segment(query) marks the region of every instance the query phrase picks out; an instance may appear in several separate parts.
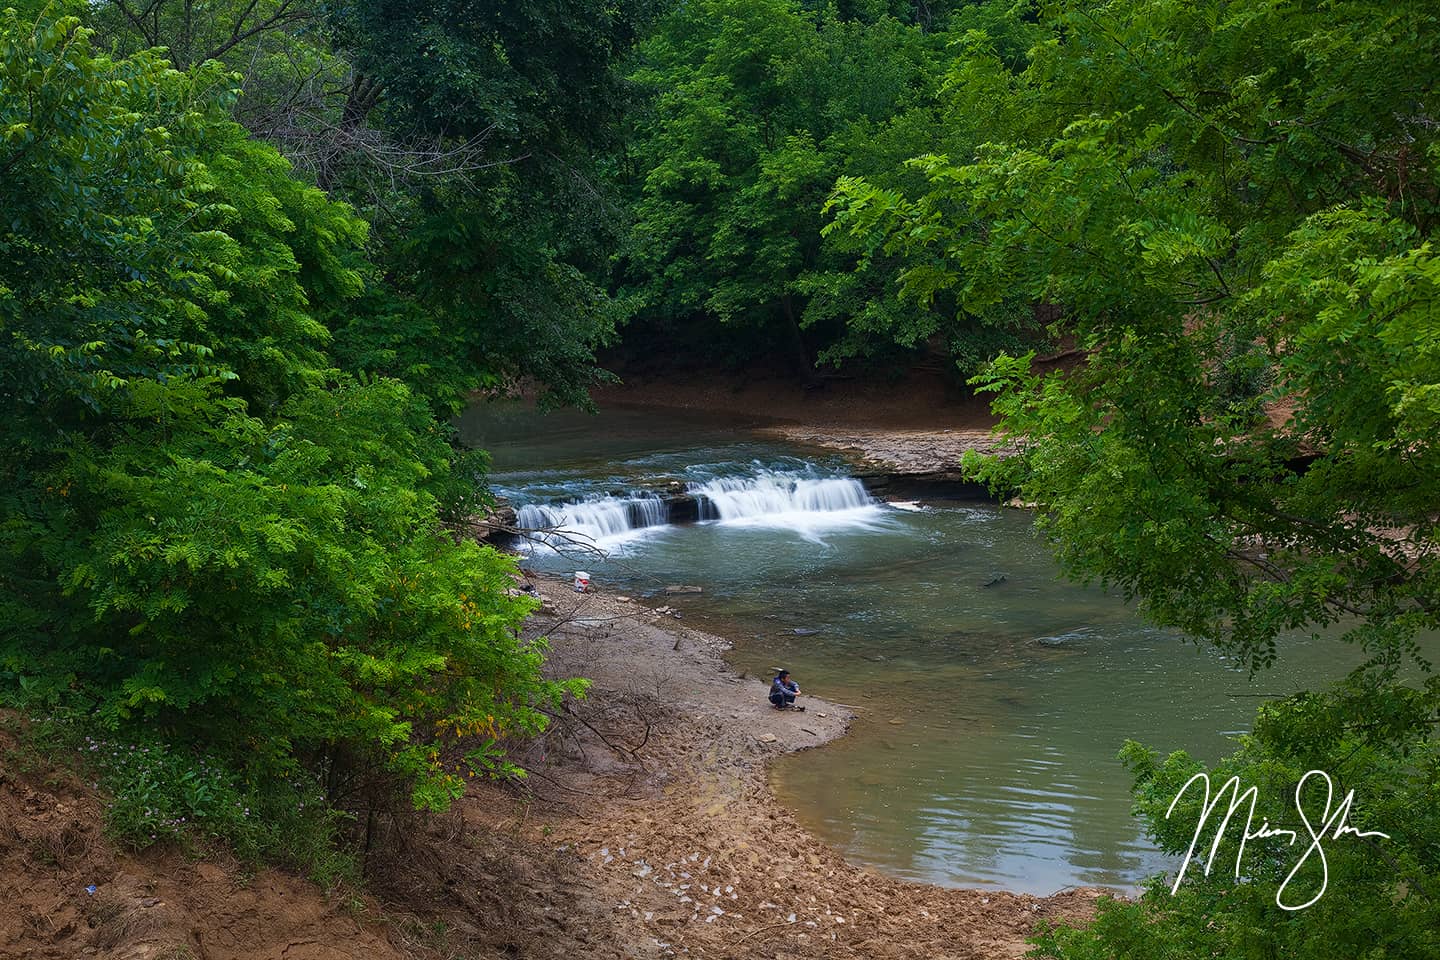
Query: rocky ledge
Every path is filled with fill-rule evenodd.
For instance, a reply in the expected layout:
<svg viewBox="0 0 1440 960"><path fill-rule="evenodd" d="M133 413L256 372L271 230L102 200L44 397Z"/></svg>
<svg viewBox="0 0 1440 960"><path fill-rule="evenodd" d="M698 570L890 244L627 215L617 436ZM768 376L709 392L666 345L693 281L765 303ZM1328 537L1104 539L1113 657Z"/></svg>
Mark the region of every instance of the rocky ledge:
<svg viewBox="0 0 1440 960"><path fill-rule="evenodd" d="M968 450L984 455L1013 453L1014 445L985 428L917 429L830 427L786 424L763 428L762 432L789 442L838 451L853 461L857 478L875 495L891 499L910 498L991 500L992 494L985 486L967 479L960 463Z"/></svg>

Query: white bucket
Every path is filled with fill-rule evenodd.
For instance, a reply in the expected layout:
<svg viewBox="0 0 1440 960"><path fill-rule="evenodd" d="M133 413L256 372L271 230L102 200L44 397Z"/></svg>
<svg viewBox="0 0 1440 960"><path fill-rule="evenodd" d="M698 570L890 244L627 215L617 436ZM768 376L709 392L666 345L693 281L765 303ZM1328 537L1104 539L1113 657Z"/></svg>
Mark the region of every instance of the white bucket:
<svg viewBox="0 0 1440 960"><path fill-rule="evenodd" d="M589 573L585 571L577 571L574 576L574 590L577 592L588 592L591 585L591 578Z"/></svg>

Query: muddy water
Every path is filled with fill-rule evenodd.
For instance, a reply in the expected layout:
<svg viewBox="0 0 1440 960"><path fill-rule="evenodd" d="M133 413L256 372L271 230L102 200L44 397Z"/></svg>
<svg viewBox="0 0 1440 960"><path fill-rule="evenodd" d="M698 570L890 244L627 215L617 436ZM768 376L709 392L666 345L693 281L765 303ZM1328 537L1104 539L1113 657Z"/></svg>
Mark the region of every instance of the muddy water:
<svg viewBox="0 0 1440 960"><path fill-rule="evenodd" d="M1298 637L1286 643L1278 666L1253 682L1213 651L1151 627L1115 597L1061 581L1027 514L984 504L935 504L916 512L814 494L843 485L843 463L757 439L744 425L708 418L634 411L540 419L521 410L472 410L461 424L468 440L492 450L495 488L518 504L595 505L606 497L665 482L741 492L726 519L689 526L652 526L604 535L593 549L536 547L527 562L555 573L586 569L605 590L654 595L668 584L700 584L704 594L667 599L697 626L739 639L731 661L754 678L759 699L771 668L787 666L805 690L856 707L860 716L850 736L822 750L788 756L774 768L774 788L810 829L857 860L906 877L947 884L990 884L1042 895L1074 883L1129 887L1165 866L1129 815L1128 778L1115 756L1128 736L1165 751L1181 748L1209 758L1227 751L1227 737L1245 730L1261 694L1282 694L1340 675L1356 655L1332 640Z"/></svg>

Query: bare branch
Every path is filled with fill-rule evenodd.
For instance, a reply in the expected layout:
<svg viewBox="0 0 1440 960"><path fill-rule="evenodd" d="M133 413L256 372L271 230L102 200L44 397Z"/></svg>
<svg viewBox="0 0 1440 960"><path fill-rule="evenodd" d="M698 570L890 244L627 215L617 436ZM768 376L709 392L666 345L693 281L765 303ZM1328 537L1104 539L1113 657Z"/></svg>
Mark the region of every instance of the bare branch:
<svg viewBox="0 0 1440 960"><path fill-rule="evenodd" d="M257 5L258 0L250 0L249 4L237 19L228 38L199 58L201 61L217 59L239 44L265 31L312 19L314 15L309 10L293 10L296 0L283 0L271 16L257 23L248 29L244 29L245 22Z"/></svg>

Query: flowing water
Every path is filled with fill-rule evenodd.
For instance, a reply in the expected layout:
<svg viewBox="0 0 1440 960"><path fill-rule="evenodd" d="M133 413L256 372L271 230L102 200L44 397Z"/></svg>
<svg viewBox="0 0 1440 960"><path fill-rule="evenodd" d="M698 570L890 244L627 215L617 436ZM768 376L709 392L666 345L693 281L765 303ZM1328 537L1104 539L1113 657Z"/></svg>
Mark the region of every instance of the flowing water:
<svg viewBox="0 0 1440 960"><path fill-rule="evenodd" d="M603 589L647 596L671 584L699 584L705 593L666 598L694 625L738 639L731 661L755 680L755 696L763 700L772 668L786 666L804 690L858 709L851 734L822 750L786 756L773 767L774 788L807 827L854 859L906 877L947 884L988 884L1042 895L1074 883L1129 887L1166 866L1129 814L1129 779L1115 756L1128 736L1164 751L1183 749L1210 760L1229 750L1228 737L1246 729L1261 695L1283 694L1338 676L1358 658L1332 639L1297 637L1285 643L1279 664L1253 682L1216 652L1150 626L1116 597L1062 581L1028 514L987 504L941 503L905 508L875 503L837 459L760 440L745 425L697 416L623 410L542 417L514 408L491 406L470 411L461 421L462 436L493 453L493 487L517 506L521 526L566 528L531 546L527 564L564 575L583 568ZM660 491L692 496L701 523L671 525Z"/></svg>

